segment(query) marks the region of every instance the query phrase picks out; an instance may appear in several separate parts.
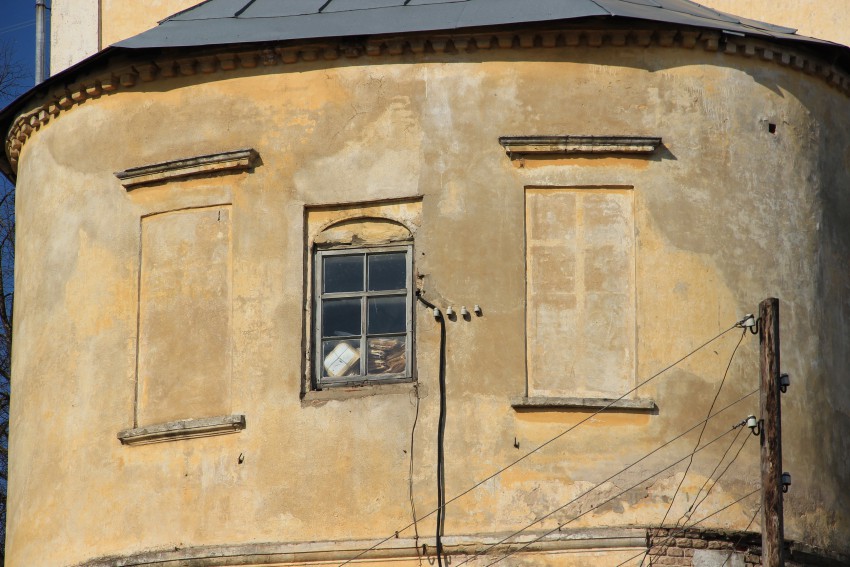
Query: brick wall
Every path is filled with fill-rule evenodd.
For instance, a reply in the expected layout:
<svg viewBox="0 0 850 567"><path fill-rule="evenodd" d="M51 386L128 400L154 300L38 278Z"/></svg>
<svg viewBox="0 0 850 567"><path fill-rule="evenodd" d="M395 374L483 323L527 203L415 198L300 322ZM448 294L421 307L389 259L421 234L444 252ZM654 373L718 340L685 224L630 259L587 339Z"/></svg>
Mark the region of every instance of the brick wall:
<svg viewBox="0 0 850 567"><path fill-rule="evenodd" d="M761 564L761 556L760 535L755 533L727 532L691 529L664 529L648 529L647 537L648 553L647 558L649 565L692 567L752 567Z"/></svg>

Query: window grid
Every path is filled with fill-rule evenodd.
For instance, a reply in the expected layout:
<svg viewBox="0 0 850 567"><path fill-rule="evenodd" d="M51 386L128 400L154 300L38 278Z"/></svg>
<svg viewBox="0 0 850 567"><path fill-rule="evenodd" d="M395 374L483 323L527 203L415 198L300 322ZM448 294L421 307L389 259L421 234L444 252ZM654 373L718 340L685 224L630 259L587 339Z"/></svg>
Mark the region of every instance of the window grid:
<svg viewBox="0 0 850 567"><path fill-rule="evenodd" d="M386 383L408 381L412 378L412 300L412 245L396 246L349 248L318 250L314 255L315 323L314 329L315 337L314 346L316 355L314 365L314 379L317 387L374 383ZM325 292L326 286L324 264L325 259L333 256L362 256L362 291ZM360 299L360 335L344 336L325 336L324 329L325 325L323 309L326 301L340 299ZM389 374L369 373L369 339L404 337L404 347L405 367L403 372ZM405 297L405 330L396 332L383 332L369 333L369 298ZM395 252L404 254L405 264L404 287L388 290L369 290L369 258ZM331 340L342 342L358 342L360 355L356 365L360 369L356 374L336 377L326 376L324 365L325 358L324 343Z"/></svg>

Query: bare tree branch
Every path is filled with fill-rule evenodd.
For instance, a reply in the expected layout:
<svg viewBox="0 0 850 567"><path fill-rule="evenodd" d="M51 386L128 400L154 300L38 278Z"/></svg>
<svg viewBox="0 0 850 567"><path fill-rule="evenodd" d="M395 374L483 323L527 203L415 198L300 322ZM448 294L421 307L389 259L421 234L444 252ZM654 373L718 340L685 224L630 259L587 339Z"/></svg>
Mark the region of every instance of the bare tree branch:
<svg viewBox="0 0 850 567"><path fill-rule="evenodd" d="M19 94L24 82L26 75L24 68L19 62L15 60L12 46L9 42L0 43L0 103L4 103Z"/></svg>
<svg viewBox="0 0 850 567"><path fill-rule="evenodd" d="M5 543L6 501L8 466L8 453L12 339L12 323L14 287L15 199L15 186L0 174L0 565L5 564ZM0 43L0 107L4 106L20 93L24 86L27 76L24 67L15 59L12 43Z"/></svg>

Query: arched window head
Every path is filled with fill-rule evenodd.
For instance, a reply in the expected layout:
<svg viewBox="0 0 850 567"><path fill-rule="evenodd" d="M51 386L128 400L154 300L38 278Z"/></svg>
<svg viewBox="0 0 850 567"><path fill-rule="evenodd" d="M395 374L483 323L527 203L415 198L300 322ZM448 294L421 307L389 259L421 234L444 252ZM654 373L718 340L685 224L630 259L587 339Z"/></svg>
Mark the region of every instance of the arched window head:
<svg viewBox="0 0 850 567"><path fill-rule="evenodd" d="M382 218L370 217L348 219L335 223L323 229L314 239L314 245L319 246L333 246L340 245L344 246L379 245L412 241L412 235L409 229L397 221Z"/></svg>

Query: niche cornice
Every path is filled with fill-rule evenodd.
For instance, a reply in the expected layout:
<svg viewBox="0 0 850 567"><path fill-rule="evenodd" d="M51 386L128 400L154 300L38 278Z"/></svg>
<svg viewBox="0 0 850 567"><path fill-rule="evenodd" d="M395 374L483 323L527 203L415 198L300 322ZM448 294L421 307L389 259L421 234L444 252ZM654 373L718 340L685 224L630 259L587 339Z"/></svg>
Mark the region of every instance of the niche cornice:
<svg viewBox="0 0 850 567"><path fill-rule="evenodd" d="M235 173L248 170L255 166L259 156L256 150L249 148L212 154L208 154L187 158L166 161L130 168L114 174L128 192L142 186L165 183L170 181L220 173Z"/></svg>
<svg viewBox="0 0 850 567"><path fill-rule="evenodd" d="M659 137L619 136L553 135L536 135L534 136L504 136L499 138L499 142L511 158L528 155L598 154L651 154L657 150L663 140Z"/></svg>
<svg viewBox="0 0 850 567"><path fill-rule="evenodd" d="M181 420L127 429L118 432L117 437L123 445L139 445L169 441L236 433L245 429L246 425L245 415L240 414Z"/></svg>

